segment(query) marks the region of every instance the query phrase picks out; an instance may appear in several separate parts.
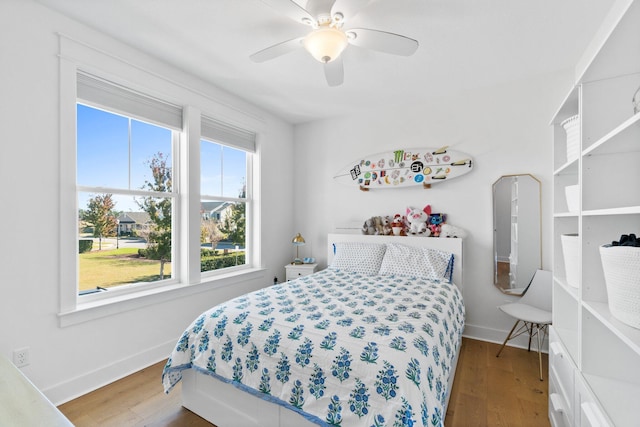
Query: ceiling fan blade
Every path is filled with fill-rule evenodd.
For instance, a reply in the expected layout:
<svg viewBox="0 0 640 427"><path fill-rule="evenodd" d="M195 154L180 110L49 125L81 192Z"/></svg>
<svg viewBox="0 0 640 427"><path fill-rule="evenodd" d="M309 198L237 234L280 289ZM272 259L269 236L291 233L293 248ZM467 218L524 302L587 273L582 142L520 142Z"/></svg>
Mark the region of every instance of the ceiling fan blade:
<svg viewBox="0 0 640 427"><path fill-rule="evenodd" d="M345 21L350 20L355 16L363 9L367 7L371 0L336 0L331 9L331 15L332 17L339 13L343 16Z"/></svg>
<svg viewBox="0 0 640 427"><path fill-rule="evenodd" d="M292 0L261 0L266 4L277 10L284 15L287 16L297 22L308 25L312 25L315 21L314 17L307 11Z"/></svg>
<svg viewBox="0 0 640 427"><path fill-rule="evenodd" d="M303 46L302 43L303 37L299 37L294 39L288 40L269 47L250 55L250 59L258 63L266 61L288 53L293 51Z"/></svg>
<svg viewBox="0 0 640 427"><path fill-rule="evenodd" d="M350 29L345 31L349 38L349 43L353 45L387 53L404 56L410 56L416 51L419 45L418 41L402 35L377 30L367 29Z"/></svg>
<svg viewBox="0 0 640 427"><path fill-rule="evenodd" d="M340 56L333 61L324 64L324 70L326 79L329 86L338 86L342 84L344 80L344 71L342 58Z"/></svg>

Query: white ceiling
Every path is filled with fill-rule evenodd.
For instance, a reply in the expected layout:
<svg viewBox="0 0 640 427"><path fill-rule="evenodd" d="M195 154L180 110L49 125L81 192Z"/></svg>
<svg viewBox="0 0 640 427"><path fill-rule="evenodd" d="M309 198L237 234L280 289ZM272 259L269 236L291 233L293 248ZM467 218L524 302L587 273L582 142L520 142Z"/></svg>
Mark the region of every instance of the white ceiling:
<svg viewBox="0 0 640 427"><path fill-rule="evenodd" d="M344 85L328 88L321 65L302 49L264 63L254 63L249 58L250 54L282 41L304 35L310 28L293 21L259 0L37 0L43 4L248 100L292 123L297 123L387 106L421 104L426 99L522 79L573 67L614 1L612 0L374 0L344 27L364 27L402 34L419 41L420 47L412 57L400 57L349 46L343 54L345 73ZM296 0L303 6L306 0Z"/></svg>

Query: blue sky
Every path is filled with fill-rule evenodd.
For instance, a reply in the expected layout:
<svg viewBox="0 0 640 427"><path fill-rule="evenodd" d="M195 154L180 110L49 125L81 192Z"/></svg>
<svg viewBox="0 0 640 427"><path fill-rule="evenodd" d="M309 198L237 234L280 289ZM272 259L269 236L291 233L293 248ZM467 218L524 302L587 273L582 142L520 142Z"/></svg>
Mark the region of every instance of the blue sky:
<svg viewBox="0 0 640 427"><path fill-rule="evenodd" d="M148 181L152 180L149 164L154 155L160 152L171 157L171 131L158 126L132 119L129 139L129 118L83 105L78 103L77 113L77 185L138 190ZM243 185L246 174L246 152L202 140L201 145L201 195L237 197ZM140 211L133 197L113 195L113 199L117 202L115 208L119 211ZM82 209L86 208L88 199L96 194L79 193L78 207Z"/></svg>

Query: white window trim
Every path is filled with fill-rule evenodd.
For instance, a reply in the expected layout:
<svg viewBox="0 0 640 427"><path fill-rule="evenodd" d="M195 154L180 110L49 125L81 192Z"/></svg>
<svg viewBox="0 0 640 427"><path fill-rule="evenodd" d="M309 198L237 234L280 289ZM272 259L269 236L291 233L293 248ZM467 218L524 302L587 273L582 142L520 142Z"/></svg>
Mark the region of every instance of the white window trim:
<svg viewBox="0 0 640 427"><path fill-rule="evenodd" d="M76 129L77 75L79 69L100 76L124 75L138 81L156 80L162 86L173 86L191 97L196 92L183 85L174 83L152 72L146 73L141 67L124 62L120 59L59 34L60 40L60 128L59 132L60 154L60 221L59 238L60 258L59 285L60 289L59 322L62 327L84 322L138 308L227 286L247 280L265 280L266 269L261 267L260 234L260 211L254 196L259 193L259 184L253 176L259 176L258 167L259 145L252 157L255 161L247 175L248 190L247 197L247 265L225 269L221 271L201 273L199 263L186 261L200 258L200 200L199 196L200 130L201 109L191 105L183 105L183 129L180 144L187 147L174 153L174 164L180 163L177 185L186 186L187 192L178 194L176 198L178 205L174 210L174 223L177 230L176 246L180 248L174 255L175 274L172 280L150 286L136 285L136 292L131 292L125 285L119 292L116 288L106 296L79 299L77 288L78 271L76 218L77 214L76 159ZM204 96L202 105L212 104L211 99ZM220 106L215 104L211 111L217 111ZM142 73L148 79L140 78ZM196 238L198 244L192 244Z"/></svg>
<svg viewBox="0 0 640 427"><path fill-rule="evenodd" d="M239 202L245 204L246 227L245 234L245 265L236 268L250 268L254 264L254 257L257 253L253 250L252 241L253 231L256 227L254 222L255 214L253 196L255 183L253 179L253 169L255 164L254 159L256 155L255 146L255 142L253 142L252 151L247 151L245 178L246 182L245 192L246 190L245 198L219 196L205 195L200 194L200 200L211 200L220 201ZM201 134L200 141L205 141L237 149L244 150L247 148L239 145L228 144L216 141ZM216 275L217 270L212 270L199 273L203 278ZM199 156L198 158L198 165L200 165ZM200 151L198 151L198 156L200 155Z"/></svg>
<svg viewBox="0 0 640 427"><path fill-rule="evenodd" d="M237 286L247 280L264 280L266 276L266 268L246 268L241 271L228 271L194 285L188 286L177 284L151 287L143 291L119 296L114 294L109 298L83 304L70 311L58 313L60 327L66 327L97 319L148 306L162 303L212 290L222 289L229 286Z"/></svg>

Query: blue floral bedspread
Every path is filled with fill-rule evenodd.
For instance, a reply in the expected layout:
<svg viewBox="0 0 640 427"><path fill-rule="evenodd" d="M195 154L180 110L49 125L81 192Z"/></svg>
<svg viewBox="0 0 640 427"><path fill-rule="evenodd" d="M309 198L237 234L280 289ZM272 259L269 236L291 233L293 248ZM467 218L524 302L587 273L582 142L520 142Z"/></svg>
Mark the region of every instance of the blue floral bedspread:
<svg viewBox="0 0 640 427"><path fill-rule="evenodd" d="M312 422L322 425L365 426L443 426L445 417L444 408L448 393L448 380L456 354L460 346L465 314L461 294L455 285L423 278L392 276L369 276L331 269L327 269L314 274L247 294L212 308L197 318L181 336L163 371L163 384L167 394L182 377L182 370L192 368L234 385L243 390L296 411Z"/></svg>

